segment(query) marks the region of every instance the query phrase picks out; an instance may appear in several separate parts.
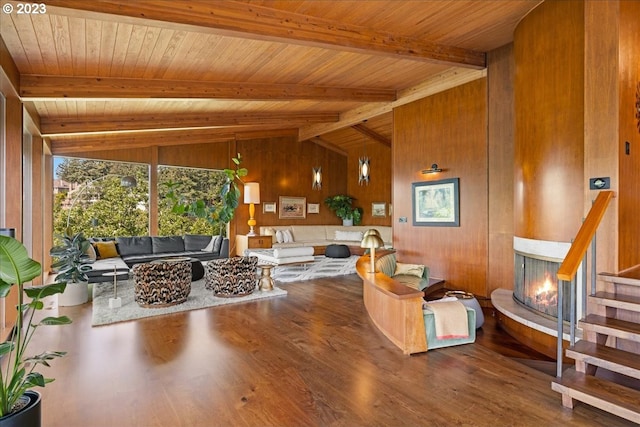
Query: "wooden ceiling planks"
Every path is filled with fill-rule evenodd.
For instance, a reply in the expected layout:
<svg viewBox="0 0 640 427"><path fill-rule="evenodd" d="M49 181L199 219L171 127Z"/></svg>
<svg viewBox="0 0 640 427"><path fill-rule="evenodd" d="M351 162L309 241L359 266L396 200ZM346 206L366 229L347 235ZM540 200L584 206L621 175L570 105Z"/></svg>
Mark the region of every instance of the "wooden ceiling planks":
<svg viewBox="0 0 640 427"><path fill-rule="evenodd" d="M199 115L271 113L276 118L291 113L292 120L279 124L283 127L298 126L299 138L306 139L319 135L336 145L352 143L354 130L339 131L368 119L367 129L395 106L464 82L469 77L461 67L451 68L441 62L483 68L479 62L468 64L458 54L474 57L511 41L516 23L541 1L537 0L473 1L338 1L316 0L290 1L159 1L153 0L88 2L77 0L51 0L47 2L47 13L39 16L0 14L0 33L24 81L24 94L33 89L30 75L45 75L53 86L49 92L39 93L45 98L29 98L46 125L69 120L69 130L86 118L104 116L103 126L113 123L111 131L118 131L123 126L118 117L139 114L146 130L152 124L143 120L145 116L180 117ZM352 95L365 88L396 94L398 99L384 101ZM304 113L340 114L340 121L317 122L301 119ZM227 93L215 100L207 89L207 82L226 84ZM347 90L313 98L313 90L326 88ZM84 78L103 78L99 84L73 87ZM391 122L382 120L388 128L375 131L391 139ZM274 126L275 120L264 114L264 129ZM180 121L158 120L158 128L170 126ZM198 84L170 88L175 83L193 81ZM428 49L443 48L444 59ZM137 79L127 89L123 79ZM104 91L105 82L110 82L113 87ZM156 96L160 98L138 99L143 96ZM298 90L295 95L282 88ZM251 92L240 88L260 88ZM184 120L184 126L195 124Z"/></svg>

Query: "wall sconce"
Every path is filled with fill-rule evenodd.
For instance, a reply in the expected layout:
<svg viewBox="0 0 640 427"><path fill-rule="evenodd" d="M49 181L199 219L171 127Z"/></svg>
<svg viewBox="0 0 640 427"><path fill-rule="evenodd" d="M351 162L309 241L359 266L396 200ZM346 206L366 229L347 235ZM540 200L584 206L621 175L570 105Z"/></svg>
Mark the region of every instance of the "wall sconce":
<svg viewBox="0 0 640 427"><path fill-rule="evenodd" d="M433 163L429 169L425 169L420 172L423 174L427 174L438 173L443 171L443 169L439 168L437 164L435 163Z"/></svg>
<svg viewBox="0 0 640 427"><path fill-rule="evenodd" d="M316 167L318 168L312 168L313 173L312 178L312 189L315 190L321 190L322 178L322 174L321 167Z"/></svg>
<svg viewBox="0 0 640 427"><path fill-rule="evenodd" d="M256 225L256 220L254 219L255 211L255 204L260 204L260 192L259 183L253 182L249 182L244 184L244 204L249 204L249 212L250 218L248 221L248 225L250 226L250 230L247 236L255 236L254 226Z"/></svg>
<svg viewBox="0 0 640 427"><path fill-rule="evenodd" d="M358 185L368 185L370 176L370 161L368 157L364 156L364 157L359 158L359 176Z"/></svg>

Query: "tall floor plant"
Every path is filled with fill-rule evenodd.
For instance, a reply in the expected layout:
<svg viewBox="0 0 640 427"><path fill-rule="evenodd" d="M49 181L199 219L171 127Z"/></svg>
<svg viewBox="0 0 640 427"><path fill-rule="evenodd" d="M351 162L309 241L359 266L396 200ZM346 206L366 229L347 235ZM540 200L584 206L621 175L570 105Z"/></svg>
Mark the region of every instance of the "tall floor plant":
<svg viewBox="0 0 640 427"><path fill-rule="evenodd" d="M0 297L6 297L14 286L17 286L18 298L16 327L8 340L0 344L0 357L3 361L0 371L0 425L3 418L13 412L16 404L26 391L35 387L43 387L54 380L46 377L34 370L39 366L49 367L49 361L64 356L67 352L57 351L45 351L39 354L31 356L27 356L27 348L37 328L46 325L59 325L72 323L68 316L52 317L45 317L38 321L34 321L35 310L42 310L44 306L43 298L63 292L67 283L54 283L46 286L25 288L24 284L40 276L42 272L40 263L30 258L25 247L22 243L11 237L0 235ZM31 299L25 303L25 296Z"/></svg>

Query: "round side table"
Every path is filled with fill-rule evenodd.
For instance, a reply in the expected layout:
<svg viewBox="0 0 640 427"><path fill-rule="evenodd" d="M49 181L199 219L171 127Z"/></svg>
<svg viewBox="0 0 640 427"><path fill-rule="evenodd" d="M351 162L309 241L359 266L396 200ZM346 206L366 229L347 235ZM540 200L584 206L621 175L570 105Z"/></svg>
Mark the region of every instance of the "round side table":
<svg viewBox="0 0 640 427"><path fill-rule="evenodd" d="M274 282L271 276L271 269L276 266L268 264L261 264L257 267L261 269L261 275L259 281L259 287L260 291L272 291L274 287Z"/></svg>
<svg viewBox="0 0 640 427"><path fill-rule="evenodd" d="M476 329L481 328L484 322L484 317L482 309L474 295L470 293L463 291L447 291L444 296L449 297L455 296L461 303L467 307L474 309L476 313Z"/></svg>

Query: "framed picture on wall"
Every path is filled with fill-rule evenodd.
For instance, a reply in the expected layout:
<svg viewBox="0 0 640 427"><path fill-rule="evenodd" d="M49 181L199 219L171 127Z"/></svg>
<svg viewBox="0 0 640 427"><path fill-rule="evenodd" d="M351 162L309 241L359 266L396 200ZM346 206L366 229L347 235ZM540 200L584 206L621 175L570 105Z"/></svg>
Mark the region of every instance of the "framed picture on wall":
<svg viewBox="0 0 640 427"><path fill-rule="evenodd" d="M412 192L413 226L445 226L456 227L460 225L459 210L459 178L453 178L436 181L418 182L412 184Z"/></svg>
<svg viewBox="0 0 640 427"><path fill-rule="evenodd" d="M306 218L306 197L299 197L279 196L279 219L302 219Z"/></svg>
<svg viewBox="0 0 640 427"><path fill-rule="evenodd" d="M307 212L310 214L319 214L319 203L311 203L307 204Z"/></svg>
<svg viewBox="0 0 640 427"><path fill-rule="evenodd" d="M384 202L373 202L372 205L372 217L386 217L386 203Z"/></svg>
<svg viewBox="0 0 640 427"><path fill-rule="evenodd" d="M276 213L276 202L264 202L263 205L263 213Z"/></svg>

